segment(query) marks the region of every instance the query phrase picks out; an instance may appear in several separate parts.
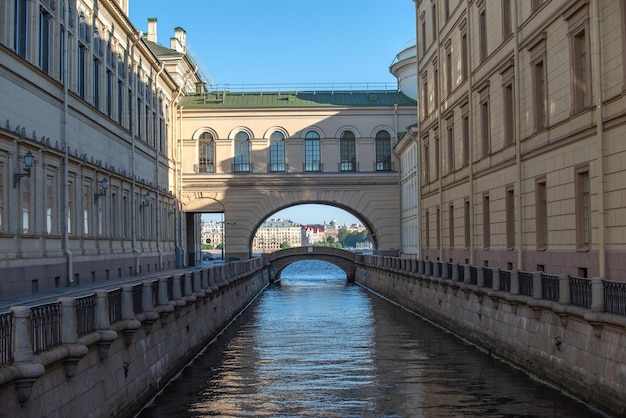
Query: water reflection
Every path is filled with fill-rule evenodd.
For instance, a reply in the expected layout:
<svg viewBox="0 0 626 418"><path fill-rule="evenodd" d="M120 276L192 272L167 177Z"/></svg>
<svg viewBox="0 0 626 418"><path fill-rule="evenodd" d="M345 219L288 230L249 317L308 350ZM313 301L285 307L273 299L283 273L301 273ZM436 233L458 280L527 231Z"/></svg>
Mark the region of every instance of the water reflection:
<svg viewBox="0 0 626 418"><path fill-rule="evenodd" d="M493 358L410 313L354 285L346 285L343 271L324 262L307 261L294 264L283 272L281 284L266 291L257 302L189 367L140 415L145 417L204 416L242 417L246 416L405 417L594 417L593 412L557 391L533 381L526 375Z"/></svg>

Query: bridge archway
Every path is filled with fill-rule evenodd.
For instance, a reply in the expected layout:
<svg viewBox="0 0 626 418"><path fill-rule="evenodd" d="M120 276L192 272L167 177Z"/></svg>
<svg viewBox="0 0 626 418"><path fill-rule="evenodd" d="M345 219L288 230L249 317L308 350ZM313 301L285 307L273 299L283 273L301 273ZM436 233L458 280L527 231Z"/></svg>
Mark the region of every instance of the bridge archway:
<svg viewBox="0 0 626 418"><path fill-rule="evenodd" d="M224 212L225 257L245 259L251 257L252 242L255 233L264 220L280 210L301 204L323 204L337 207L350 213L360 220L370 233L374 251L396 254L399 250L401 239L399 187L397 173L352 173L348 175L337 174L274 176L241 176L230 178L225 183L223 178L198 180L186 179L182 201L184 211L199 213Z"/></svg>
<svg viewBox="0 0 626 418"><path fill-rule="evenodd" d="M346 276L348 282L354 282L356 269L355 260L356 253L351 251L335 248L310 246L308 247L296 247L276 251L268 255L270 272L270 280L275 281L280 279L281 272L288 266L296 262L304 260L321 260L332 264L343 270Z"/></svg>

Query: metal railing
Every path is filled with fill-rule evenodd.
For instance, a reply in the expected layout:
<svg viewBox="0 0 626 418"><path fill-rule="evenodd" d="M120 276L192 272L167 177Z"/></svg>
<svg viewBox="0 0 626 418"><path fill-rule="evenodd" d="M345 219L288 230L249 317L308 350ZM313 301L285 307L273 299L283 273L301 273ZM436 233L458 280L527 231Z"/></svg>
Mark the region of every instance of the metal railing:
<svg viewBox="0 0 626 418"><path fill-rule="evenodd" d="M500 270L500 289L501 291L510 292L511 288L511 271L509 270Z"/></svg>
<svg viewBox="0 0 626 418"><path fill-rule="evenodd" d="M626 282L619 282L604 280L604 297L605 311L608 312L621 315L626 315Z"/></svg>
<svg viewBox="0 0 626 418"><path fill-rule="evenodd" d="M572 276L569 276L570 294L570 300L571 304L589 309L591 308L592 296L592 291L591 280L584 278Z"/></svg>
<svg viewBox="0 0 626 418"><path fill-rule="evenodd" d="M77 297L75 307L76 311L77 327L77 332L78 336L82 336L94 331L96 328L96 295L90 295L78 298Z"/></svg>
<svg viewBox="0 0 626 418"><path fill-rule="evenodd" d="M0 368L10 365L13 361L12 357L13 345L12 333L13 323L13 316L11 312L0 314Z"/></svg>
<svg viewBox="0 0 626 418"><path fill-rule="evenodd" d="M143 289L143 285L140 283L132 286L132 293L133 309L133 313L137 314L143 312L142 305Z"/></svg>
<svg viewBox="0 0 626 418"><path fill-rule="evenodd" d="M488 288L492 288L493 286L493 269L484 266L483 271L484 283L484 287Z"/></svg>
<svg viewBox="0 0 626 418"><path fill-rule="evenodd" d="M120 321L122 318L122 288L112 290L108 291L108 299L109 315L109 319L110 323L114 323Z"/></svg>
<svg viewBox="0 0 626 418"><path fill-rule="evenodd" d="M529 272L518 271L519 289L519 294L527 296L533 296L533 274Z"/></svg>
<svg viewBox="0 0 626 418"><path fill-rule="evenodd" d="M61 344L61 322L60 303L57 302L31 307L31 335L34 353L38 353L42 351L48 350Z"/></svg>
<svg viewBox="0 0 626 418"><path fill-rule="evenodd" d="M545 299L558 302L560 299L560 289L559 285L560 279L558 275L552 275L541 272L542 298Z"/></svg>

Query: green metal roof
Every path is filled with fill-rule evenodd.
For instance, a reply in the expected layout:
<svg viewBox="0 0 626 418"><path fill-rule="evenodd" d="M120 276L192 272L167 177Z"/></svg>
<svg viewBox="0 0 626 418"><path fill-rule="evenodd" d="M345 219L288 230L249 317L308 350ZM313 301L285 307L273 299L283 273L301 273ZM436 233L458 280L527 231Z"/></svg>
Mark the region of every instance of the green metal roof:
<svg viewBox="0 0 626 418"><path fill-rule="evenodd" d="M377 91L329 91L251 92L211 91L187 96L182 99L181 104L186 108L257 108L280 107L322 107L345 106L392 106L396 104L400 106L417 106L417 102L400 92L387 90Z"/></svg>

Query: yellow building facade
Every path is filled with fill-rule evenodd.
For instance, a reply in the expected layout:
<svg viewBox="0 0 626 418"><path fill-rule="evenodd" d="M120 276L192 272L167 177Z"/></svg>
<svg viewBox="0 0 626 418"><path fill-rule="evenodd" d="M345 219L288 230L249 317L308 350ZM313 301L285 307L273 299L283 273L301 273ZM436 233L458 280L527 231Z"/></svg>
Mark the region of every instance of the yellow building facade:
<svg viewBox="0 0 626 418"><path fill-rule="evenodd" d="M418 136L420 144L420 245L423 258L510 269L537 270L586 277L600 276L615 280L623 280L626 221L624 170L626 125L624 117L626 106L625 85L626 5L618 0L484 1L416 1L416 25L419 87Z"/></svg>

